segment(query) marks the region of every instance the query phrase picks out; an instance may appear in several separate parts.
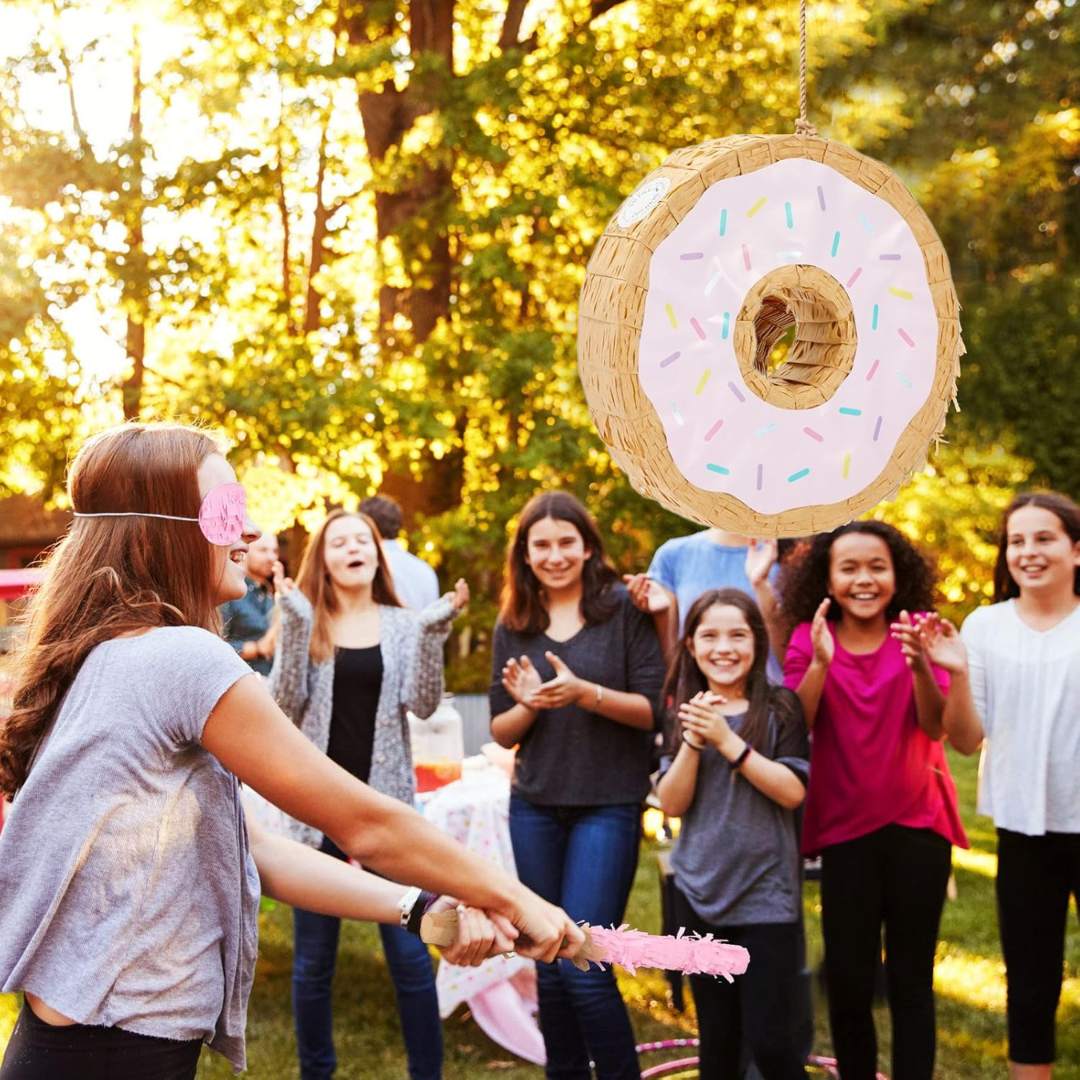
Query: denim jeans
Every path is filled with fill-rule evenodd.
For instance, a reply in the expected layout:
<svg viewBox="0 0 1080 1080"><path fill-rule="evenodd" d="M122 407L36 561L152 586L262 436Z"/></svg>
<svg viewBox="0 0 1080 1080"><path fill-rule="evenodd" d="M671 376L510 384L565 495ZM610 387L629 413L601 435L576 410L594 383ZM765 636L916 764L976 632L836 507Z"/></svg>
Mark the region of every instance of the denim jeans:
<svg viewBox="0 0 1080 1080"><path fill-rule="evenodd" d="M633 881L639 852L641 811L639 804L567 808L539 806L512 794L509 819L514 856L521 881L544 898L562 907L574 919L605 926L620 925ZM590 1080L592 1060L599 1080L639 1080L640 1073L630 1021L610 967L605 972L594 966L580 973L568 960L537 964L540 1021L547 1054L546 1076L554 1080Z"/></svg>
<svg viewBox="0 0 1080 1080"><path fill-rule="evenodd" d="M340 919L294 908L293 1008L302 1080L325 1080L333 1075L337 1063L332 1034L332 1002L331 985L336 963L340 924ZM437 1080L441 1075L443 1044L433 966L426 944L399 927L381 925L380 930L386 960L395 989L411 1080ZM347 857L329 839L325 839L320 850L342 860Z"/></svg>

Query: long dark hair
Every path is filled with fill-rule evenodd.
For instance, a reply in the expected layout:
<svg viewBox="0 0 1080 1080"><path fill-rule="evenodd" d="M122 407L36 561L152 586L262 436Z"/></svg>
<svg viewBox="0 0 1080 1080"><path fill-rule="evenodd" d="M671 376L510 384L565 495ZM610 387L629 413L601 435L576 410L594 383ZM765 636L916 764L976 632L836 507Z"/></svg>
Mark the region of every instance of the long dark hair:
<svg viewBox="0 0 1080 1080"><path fill-rule="evenodd" d="M698 597L690 607L679 646L669 668L661 696L666 742L674 754L681 740L678 707L709 687L707 681L690 651L692 640L703 617L713 606L732 606L742 613L752 634L754 646L754 658L746 680L747 716L739 730L739 736L761 753L767 752L770 712L781 722L798 719L799 701L790 690L769 685L766 672L770 645L764 620L758 607L748 594L736 588L711 589Z"/></svg>
<svg viewBox="0 0 1080 1080"><path fill-rule="evenodd" d="M395 589L388 561L382 550L380 533L374 521L365 514L337 509L331 511L307 544L296 578L296 585L312 604L313 622L309 652L311 659L317 663L330 659L335 652L331 637L331 619L340 609L340 602L326 563L325 538L328 527L339 518L352 517L366 523L371 530L377 554L377 568L372 584L372 597L375 603L382 606L398 607L402 606Z"/></svg>
<svg viewBox="0 0 1080 1080"><path fill-rule="evenodd" d="M33 755L88 654L100 643L149 628L189 625L220 633L212 547L195 524L147 516L77 518L45 562L45 580L30 601L26 616L26 641L18 657L12 712L0 725L0 793L13 796L24 783ZM212 436L195 428L173 423L130 424L108 430L89 439L78 452L68 474L68 491L74 511L86 514L138 513L197 519L201 502L197 472L207 457L224 451Z"/></svg>
<svg viewBox="0 0 1080 1080"><path fill-rule="evenodd" d="M595 522L585 507L571 494L559 491L536 494L525 506L507 553L499 619L508 629L530 634L543 632L551 624L544 591L526 559L529 530L534 524L547 518L566 522L574 526L582 538L586 551L592 554L583 565L581 612L587 626L605 622L614 614L616 603L611 586L619 580L617 572L607 561L601 536Z"/></svg>
<svg viewBox="0 0 1080 1080"><path fill-rule="evenodd" d="M1007 567L1008 527L1009 519L1014 512L1025 506L1032 506L1050 511L1059 519L1064 530L1074 544L1080 541L1080 507L1069 498L1059 493L1049 491L1045 492L1027 492L1016 495L1004 512L1000 532L997 558L994 573L994 603L1019 596L1020 590ZM1080 595L1080 566L1074 572L1073 595Z"/></svg>
<svg viewBox="0 0 1080 1080"><path fill-rule="evenodd" d="M887 621L895 620L901 611L926 611L934 608L936 568L901 532L889 524L874 520L851 522L832 531L814 536L806 549L796 552L782 571L779 584L782 609L790 627L812 620L820 603L830 592L830 564L832 547L838 538L854 532L879 537L888 547L893 564L896 591L885 612ZM832 603L827 614L828 619L838 620L842 613L838 604Z"/></svg>

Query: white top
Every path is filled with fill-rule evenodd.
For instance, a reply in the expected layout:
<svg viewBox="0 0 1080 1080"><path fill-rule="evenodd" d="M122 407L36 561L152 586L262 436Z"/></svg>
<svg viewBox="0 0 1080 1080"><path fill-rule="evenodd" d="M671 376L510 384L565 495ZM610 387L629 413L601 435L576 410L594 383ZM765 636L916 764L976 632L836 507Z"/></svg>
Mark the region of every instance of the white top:
<svg viewBox="0 0 1080 1080"><path fill-rule="evenodd" d="M1080 607L1051 630L1039 632L1022 623L1014 599L976 610L966 619L961 632L969 654L971 688L975 706L982 718L985 735L980 766L977 812L992 817L998 827L1032 836L1053 832L1080 833Z"/></svg>

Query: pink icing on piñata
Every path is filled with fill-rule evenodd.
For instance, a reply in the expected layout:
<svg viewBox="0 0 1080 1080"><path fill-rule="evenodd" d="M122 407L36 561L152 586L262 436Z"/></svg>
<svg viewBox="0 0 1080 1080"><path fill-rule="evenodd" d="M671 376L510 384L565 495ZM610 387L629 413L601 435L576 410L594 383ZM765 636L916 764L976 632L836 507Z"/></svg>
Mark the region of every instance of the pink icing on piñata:
<svg viewBox="0 0 1080 1080"><path fill-rule="evenodd" d="M658 936L631 929L625 924L617 929L589 926L585 928L591 942L584 951L588 959L602 966L603 962L617 964L634 974L638 966L694 974L707 974L733 981L733 976L746 972L750 957L746 948L715 939L710 935L687 934L682 928L676 936Z"/></svg>

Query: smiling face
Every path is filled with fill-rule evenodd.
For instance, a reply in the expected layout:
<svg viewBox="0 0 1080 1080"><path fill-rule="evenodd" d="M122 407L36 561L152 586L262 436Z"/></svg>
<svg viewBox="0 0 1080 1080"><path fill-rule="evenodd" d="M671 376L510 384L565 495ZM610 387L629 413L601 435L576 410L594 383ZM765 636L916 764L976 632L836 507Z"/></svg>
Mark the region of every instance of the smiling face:
<svg viewBox="0 0 1080 1080"><path fill-rule="evenodd" d="M380 557L377 543L371 528L362 518L350 514L346 514L336 518L327 525L324 536L324 558L326 569L331 581L336 589L347 591L370 589L378 571Z"/></svg>
<svg viewBox="0 0 1080 1080"><path fill-rule="evenodd" d="M1058 516L1049 509L1030 504L1019 508L1010 515L1006 527L1006 564L1009 572L1022 594L1047 595L1056 591L1072 595L1076 567L1080 564L1080 543L1073 543Z"/></svg>
<svg viewBox="0 0 1080 1080"><path fill-rule="evenodd" d="M864 623L885 619L886 610L896 593L895 569L889 547L881 537L869 533L851 532L837 537L831 546L830 557L829 586L831 594L844 616Z"/></svg>
<svg viewBox="0 0 1080 1080"><path fill-rule="evenodd" d="M529 529L526 543L525 562L530 567L543 588L550 594L580 588L584 566L592 553L586 549L582 536L575 525L568 521L547 517L535 522Z"/></svg>
<svg viewBox="0 0 1080 1080"><path fill-rule="evenodd" d="M245 577L245 558L250 544L259 538L261 531L245 516L244 532L238 542L228 547L211 546L212 554L213 580L215 584L215 606L242 597L248 592ZM217 454L212 454L203 461L197 471L200 499L204 498L211 490L219 485L237 482L234 471L225 458Z"/></svg>
<svg viewBox="0 0 1080 1080"><path fill-rule="evenodd" d="M753 665L755 656L754 635L743 612L737 607L727 604L712 604L702 615L691 637L687 638L686 647L706 680L710 691L734 700L745 696L747 680Z"/></svg>

